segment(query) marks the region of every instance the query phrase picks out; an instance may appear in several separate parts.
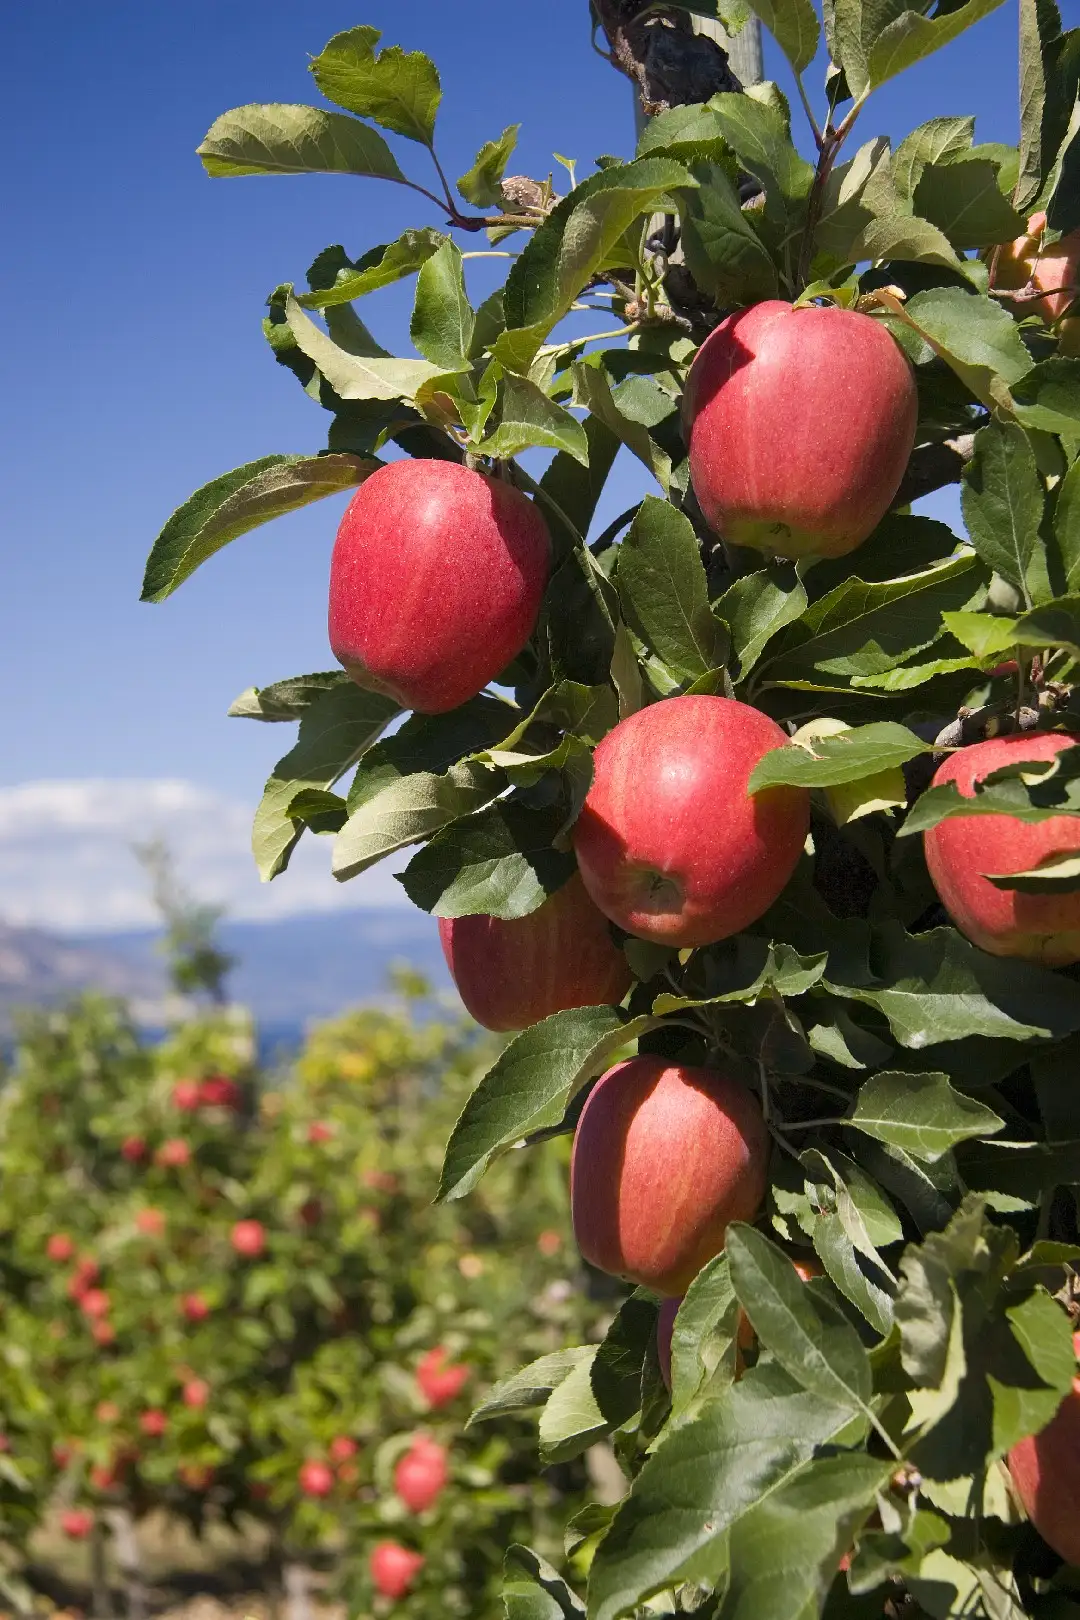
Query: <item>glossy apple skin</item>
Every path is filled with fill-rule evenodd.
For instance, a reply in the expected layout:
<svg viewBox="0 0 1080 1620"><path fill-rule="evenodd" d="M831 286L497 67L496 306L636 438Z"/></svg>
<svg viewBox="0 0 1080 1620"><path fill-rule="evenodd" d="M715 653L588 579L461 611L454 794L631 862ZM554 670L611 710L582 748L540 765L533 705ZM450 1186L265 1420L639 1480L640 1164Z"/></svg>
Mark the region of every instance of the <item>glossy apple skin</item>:
<svg viewBox="0 0 1080 1620"><path fill-rule="evenodd" d="M1066 1396L1053 1420L1041 1433L1023 1440L1009 1453L1008 1466L1017 1492L1029 1517L1044 1540L1068 1563L1080 1566L1080 1375L1074 1379L1072 1392ZM1074 1336L1074 1349L1080 1362L1080 1333Z"/></svg>
<svg viewBox="0 0 1080 1620"><path fill-rule="evenodd" d="M496 1031L521 1030L553 1013L567 1008L619 1004L633 979L624 954L614 945L607 920L589 898L580 876L576 873L535 911L519 919L505 921L485 915L439 920L439 933L445 959L467 1010L479 1024Z"/></svg>
<svg viewBox="0 0 1080 1620"><path fill-rule="evenodd" d="M623 929L644 939L682 948L702 946L734 935L755 922L779 896L797 864L809 827L809 795L804 788L780 787L749 797L746 783L762 755L790 741L774 720L746 704L716 696L682 696L656 703L623 720L602 740L594 756L594 779L572 837L584 885L598 908Z"/></svg>
<svg viewBox="0 0 1080 1620"><path fill-rule="evenodd" d="M1051 856L1080 851L1080 819L1059 816L1040 823L1026 823L1004 815L951 818L923 835L927 867L939 897L955 924L971 941L989 953L1061 966L1080 960L1080 891L1055 896L997 889L984 875L1028 871ZM1048 733L1021 733L973 744L946 758L933 777L933 786L953 781L963 796L974 796L974 783L997 769L1022 760L1048 760L1077 743L1077 737Z"/></svg>
<svg viewBox="0 0 1080 1620"><path fill-rule="evenodd" d="M1045 211L1032 214L1028 222L1028 233L999 249L994 262L994 286L1002 291L1016 291L1031 285L1046 295L1041 298L1023 302L1022 308L1025 313L1038 312L1049 325L1063 316L1077 297L1075 289L1080 273L1080 229L1067 234L1058 243L1042 248L1042 241L1047 223Z"/></svg>
<svg viewBox="0 0 1080 1620"><path fill-rule="evenodd" d="M537 507L514 487L450 461L404 460L378 469L355 493L342 519L331 559L329 633L332 652L359 685L394 697L403 707L426 713L444 713L464 703L503 671L524 646L536 624L550 563L550 537Z"/></svg>
<svg viewBox="0 0 1080 1620"><path fill-rule="evenodd" d="M694 491L709 526L729 542L788 558L845 556L867 538L892 504L913 448L917 416L917 392L910 365L885 327L868 316L835 307L794 307L782 301L766 301L727 317L704 342L690 370L684 401L684 428Z"/></svg>
<svg viewBox="0 0 1080 1620"><path fill-rule="evenodd" d="M571 1166L571 1202L575 1235L584 1258L598 1269L634 1281L666 1297L681 1296L703 1265L722 1251L729 1222L754 1219L765 1193L770 1145L768 1131L756 1100L744 1086L714 1070L668 1063L657 1057L637 1057L616 1065L601 1078L587 1100L576 1129Z"/></svg>

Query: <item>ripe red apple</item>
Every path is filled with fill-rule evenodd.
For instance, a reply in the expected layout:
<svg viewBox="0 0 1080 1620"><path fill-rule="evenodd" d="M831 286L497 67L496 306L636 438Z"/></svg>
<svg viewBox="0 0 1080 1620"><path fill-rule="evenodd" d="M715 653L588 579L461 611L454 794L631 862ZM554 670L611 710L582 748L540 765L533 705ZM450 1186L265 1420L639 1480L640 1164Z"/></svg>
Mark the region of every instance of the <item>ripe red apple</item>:
<svg viewBox="0 0 1080 1620"><path fill-rule="evenodd" d="M298 1479L301 1490L306 1495L317 1498L324 1498L332 1493L336 1478L329 1466L324 1462L316 1460L308 1460L300 1467Z"/></svg>
<svg viewBox="0 0 1080 1620"><path fill-rule="evenodd" d="M377 1543L369 1556L369 1568L372 1580L379 1594L393 1601L401 1600L410 1591L425 1562L423 1556L391 1541Z"/></svg>
<svg viewBox="0 0 1080 1620"><path fill-rule="evenodd" d="M180 1137L167 1140L160 1145L155 1156L156 1161L159 1166L167 1168L182 1168L190 1162L191 1156L191 1149L189 1143Z"/></svg>
<svg viewBox="0 0 1080 1620"><path fill-rule="evenodd" d="M67 1509L60 1516L60 1527L63 1534L72 1540L85 1540L92 1532L94 1524L94 1516L90 1511L83 1509Z"/></svg>
<svg viewBox="0 0 1080 1620"><path fill-rule="evenodd" d="M173 1106L183 1112L195 1112L200 1105L201 1097L201 1086L199 1081L195 1079L181 1079L175 1083L172 1089L171 1098Z"/></svg>
<svg viewBox="0 0 1080 1620"><path fill-rule="evenodd" d="M1030 286L1046 295L1033 301L1024 301L1020 307L1024 313L1038 312L1049 325L1059 319L1080 294L1080 230L1072 231L1054 245L1043 246L1047 223L1046 212L1040 211L1029 217L1027 234L998 249L993 261L993 285L1000 291L1017 291Z"/></svg>
<svg viewBox="0 0 1080 1620"><path fill-rule="evenodd" d="M83 1314L92 1319L99 1319L108 1315L111 1307L110 1295L104 1290L96 1288L86 1289L79 1302Z"/></svg>
<svg viewBox="0 0 1080 1620"><path fill-rule="evenodd" d="M112 1344L116 1338L116 1331L112 1324L105 1320L97 1320L92 1323L91 1330L92 1337L102 1347Z"/></svg>
<svg viewBox="0 0 1080 1620"><path fill-rule="evenodd" d="M416 1381L421 1393L431 1407L438 1408L449 1403L456 1398L470 1377L470 1369L464 1364L448 1365L447 1352L442 1345L431 1348L422 1358L417 1368Z"/></svg>
<svg viewBox="0 0 1080 1620"><path fill-rule="evenodd" d="M46 1252L48 1259L59 1264L67 1263L74 1255L74 1242L67 1233L60 1232L49 1235L46 1246Z"/></svg>
<svg viewBox="0 0 1080 1620"><path fill-rule="evenodd" d="M241 1101L241 1090L237 1083L231 1078L221 1075L214 1075L203 1080L198 1087L200 1105L237 1109Z"/></svg>
<svg viewBox="0 0 1080 1620"><path fill-rule="evenodd" d="M1017 1492L1028 1515L1043 1538L1067 1563L1080 1565L1080 1378L1074 1378L1072 1392L1066 1396L1050 1424L1038 1434L1022 1441L1009 1453L1008 1466ZM1074 1336L1074 1352L1080 1362L1080 1332Z"/></svg>
<svg viewBox="0 0 1080 1620"><path fill-rule="evenodd" d="M341 1435L333 1438L328 1448L331 1459L336 1462L346 1462L355 1456L358 1449L357 1442L351 1436Z"/></svg>
<svg viewBox="0 0 1080 1620"><path fill-rule="evenodd" d="M181 1305L182 1313L188 1321L197 1322L204 1320L209 1313L210 1306L202 1295L196 1292L184 1296Z"/></svg>
<svg viewBox="0 0 1080 1620"><path fill-rule="evenodd" d="M769 1134L756 1100L743 1085L717 1071L667 1063L659 1057L637 1057L616 1065L601 1078L586 1101L575 1133L571 1170L572 1217L579 1246L585 1259L600 1270L635 1281L665 1296L681 1295L706 1261L721 1252L729 1222L754 1219L766 1189Z"/></svg>
<svg viewBox="0 0 1080 1620"><path fill-rule="evenodd" d="M320 1145L332 1140L334 1134L333 1127L324 1121L314 1121L309 1125L307 1135L308 1142L312 1145Z"/></svg>
<svg viewBox="0 0 1080 1620"><path fill-rule="evenodd" d="M331 564L329 631L332 652L360 686L389 694L404 707L439 714L460 706L501 673L525 645L535 625L547 579L550 556L549 535L538 508L512 485L446 460L402 460L380 468L354 494L339 527Z"/></svg>
<svg viewBox="0 0 1080 1620"><path fill-rule="evenodd" d="M162 1236L166 1227L166 1218L164 1212L154 1207L148 1207L140 1210L136 1213L135 1222L137 1229L144 1235L154 1237Z"/></svg>
<svg viewBox="0 0 1080 1620"><path fill-rule="evenodd" d="M206 1380L199 1378L194 1378L186 1381L183 1386L181 1396L184 1404L192 1409L202 1409L207 1405L210 1394L210 1386Z"/></svg>
<svg viewBox="0 0 1080 1620"><path fill-rule="evenodd" d="M868 537L892 504L913 448L918 408L914 377L906 358L883 324L864 314L832 306L795 308L781 301L765 301L726 317L706 340L691 367L684 398L684 419L692 485L707 523L728 542L789 558L847 555Z"/></svg>
<svg viewBox="0 0 1080 1620"><path fill-rule="evenodd" d="M433 1506L446 1485L448 1478L447 1456L443 1447L421 1436L399 1460L394 1471L394 1486L396 1494L411 1512L420 1513Z"/></svg>
<svg viewBox="0 0 1080 1620"><path fill-rule="evenodd" d="M752 769L766 753L790 740L774 721L750 705L716 696L682 696L653 704L624 719L604 738L595 752L593 781L572 836L584 885L601 912L632 934L674 947L702 946L736 934L757 920L781 894L799 859L809 827L809 795L804 788L776 787L749 797L746 788Z"/></svg>
<svg viewBox="0 0 1080 1620"><path fill-rule="evenodd" d="M546 1229L537 1236L537 1250L546 1258L552 1258L559 1253L562 1246L562 1234L555 1229Z"/></svg>
<svg viewBox="0 0 1080 1620"><path fill-rule="evenodd" d="M484 914L439 920L439 933L445 959L467 1010L478 1023L495 1031L521 1030L554 1012L574 1007L620 1003L633 980L624 954L614 945L606 919L591 901L577 872L533 913L508 922Z"/></svg>
<svg viewBox="0 0 1080 1620"><path fill-rule="evenodd" d="M133 1136L124 1139L121 1145L121 1154L128 1162L135 1163L142 1161L146 1157L147 1149L147 1142L141 1137Z"/></svg>
<svg viewBox="0 0 1080 1620"><path fill-rule="evenodd" d="M265 1248L265 1231L262 1223L256 1220L242 1220L235 1223L231 1231L230 1239L235 1252L243 1258L251 1259L258 1258Z"/></svg>
<svg viewBox="0 0 1080 1620"><path fill-rule="evenodd" d="M959 929L977 945L991 954L1025 959L1061 967L1080 960L1080 891L1032 893L996 888L985 876L1029 871L1055 855L1080 854L1080 820L1064 816L1029 824L1005 815L948 818L923 835L927 867L941 901ZM1017 762L1051 760L1080 740L1063 734L1036 732L994 738L968 746L947 757L934 775L933 786L953 782L964 797L973 797L975 783L994 771Z"/></svg>
<svg viewBox="0 0 1080 1620"><path fill-rule="evenodd" d="M89 1471L89 1479L94 1488L103 1492L114 1489L119 1483L124 1471L124 1465L121 1460L117 1459L110 1464L93 1464Z"/></svg>
<svg viewBox="0 0 1080 1620"><path fill-rule="evenodd" d="M166 1414L159 1409L148 1409L139 1416L139 1426L143 1434L153 1438L161 1437L166 1433L168 1426L168 1419Z"/></svg>

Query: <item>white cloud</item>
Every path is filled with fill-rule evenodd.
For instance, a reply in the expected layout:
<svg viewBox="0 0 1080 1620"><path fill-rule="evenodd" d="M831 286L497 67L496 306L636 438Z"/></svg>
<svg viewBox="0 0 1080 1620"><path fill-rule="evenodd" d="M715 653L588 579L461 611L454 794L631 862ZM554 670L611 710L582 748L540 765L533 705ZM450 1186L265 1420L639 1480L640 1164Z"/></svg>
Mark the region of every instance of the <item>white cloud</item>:
<svg viewBox="0 0 1080 1620"><path fill-rule="evenodd" d="M407 904L404 893L391 874L403 861L381 866L342 886L332 878L329 867L331 839L306 835L294 853L288 871L268 885L260 884L249 848L253 804L244 804L184 780L39 780L0 790L0 920L70 933L141 928L156 922L144 874L132 851L132 844L158 837L165 839L175 859L179 878L198 900L223 905L231 918L259 919L320 910Z"/></svg>

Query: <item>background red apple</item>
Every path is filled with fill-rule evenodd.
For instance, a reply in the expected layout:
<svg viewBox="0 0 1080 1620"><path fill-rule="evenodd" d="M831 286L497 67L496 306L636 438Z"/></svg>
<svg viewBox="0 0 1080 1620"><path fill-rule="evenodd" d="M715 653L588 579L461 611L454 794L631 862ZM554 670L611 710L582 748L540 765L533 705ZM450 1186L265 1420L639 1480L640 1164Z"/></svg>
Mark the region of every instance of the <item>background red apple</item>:
<svg viewBox="0 0 1080 1620"><path fill-rule="evenodd" d="M325 1462L314 1460L308 1460L299 1469L298 1479L302 1493L317 1498L329 1496L334 1489L335 1479L333 1472Z"/></svg>
<svg viewBox="0 0 1080 1620"><path fill-rule="evenodd" d="M144 1139L140 1137L135 1136L124 1139L121 1145L121 1154L128 1162L135 1163L139 1162L146 1156L147 1145Z"/></svg>
<svg viewBox="0 0 1080 1620"><path fill-rule="evenodd" d="M68 1262L74 1255L74 1244L72 1238L66 1233L59 1232L49 1235L46 1246L46 1254L51 1261L62 1264Z"/></svg>
<svg viewBox="0 0 1080 1620"><path fill-rule="evenodd" d="M509 922L485 915L439 920L439 932L444 955L466 1008L477 1021L491 1030L521 1030L554 1012L573 1007L619 1003L631 985L631 974L624 954L614 945L607 920L590 900L579 874L575 873L534 912Z"/></svg>
<svg viewBox="0 0 1080 1620"><path fill-rule="evenodd" d="M148 1236L160 1236L164 1233L166 1226L166 1218L164 1212L154 1207L148 1207L140 1210L136 1213L135 1220L136 1227L141 1234Z"/></svg>
<svg viewBox="0 0 1080 1620"><path fill-rule="evenodd" d="M1072 1392L1066 1396L1053 1420L1041 1433L1023 1440L1009 1454L1008 1465L1014 1484L1026 1511L1042 1537L1067 1563L1080 1565L1080 1375L1074 1379ZM1080 1336L1074 1335L1074 1349L1080 1362Z"/></svg>
<svg viewBox="0 0 1080 1620"><path fill-rule="evenodd" d="M999 249L993 262L995 288L1004 291L1018 291L1030 285L1047 296L1022 304L1024 313L1038 312L1049 325L1060 318L1078 297L1077 288L1080 271L1080 230L1067 233L1058 243L1044 247L1043 242L1047 221L1045 212L1039 211L1028 220L1028 233Z"/></svg>
<svg viewBox="0 0 1080 1620"><path fill-rule="evenodd" d="M165 1434L168 1427L168 1419L165 1413L158 1409L149 1409L140 1415L139 1424L141 1432L149 1437L159 1437Z"/></svg>
<svg viewBox="0 0 1080 1620"><path fill-rule="evenodd" d="M768 1131L756 1100L744 1086L719 1072L642 1056L618 1064L601 1078L586 1101L575 1133L571 1170L571 1204L575 1232L583 1257L600 1270L632 1280L668 1297L682 1294L702 1266L723 1249L725 1230L732 1220L753 1220L765 1193L770 1146Z"/></svg>
<svg viewBox="0 0 1080 1620"><path fill-rule="evenodd" d="M81 1509L68 1509L60 1515L60 1527L64 1535L71 1539L80 1540L86 1539L91 1534L94 1524L94 1516L89 1510Z"/></svg>
<svg viewBox="0 0 1080 1620"><path fill-rule="evenodd" d="M996 888L985 876L1029 871L1053 856L1080 852L1080 818L1057 817L1038 823L1026 823L1005 815L948 818L923 835L927 866L939 897L958 928L977 945L994 955L1018 957L1058 967L1080 960L1080 891L1032 893ZM1037 732L994 738L968 746L947 757L934 775L933 786L954 782L961 795L973 797L975 782L1005 766L1026 760L1050 760L1079 741L1074 736Z"/></svg>
<svg viewBox="0 0 1080 1620"><path fill-rule="evenodd" d="M416 1371L416 1382L427 1403L434 1409L448 1404L456 1398L468 1380L470 1373L468 1366L461 1364L448 1364L447 1352L442 1345L431 1348L421 1359Z"/></svg>
<svg viewBox="0 0 1080 1620"><path fill-rule="evenodd" d="M781 301L766 301L727 317L704 342L692 365L683 402L692 485L707 523L728 542L791 558L846 555L868 537L891 505L913 449L918 407L914 378L907 360L885 326L869 316L832 306L795 308Z"/></svg>
<svg viewBox="0 0 1080 1620"><path fill-rule="evenodd" d="M155 1156L157 1164L166 1168L184 1168L191 1160L191 1149L189 1144L184 1138L173 1138L167 1140L160 1145Z"/></svg>
<svg viewBox="0 0 1080 1620"><path fill-rule="evenodd" d="M174 1084L171 1094L172 1105L182 1112L192 1112L198 1109L201 1099L201 1092L200 1081L193 1079L181 1079Z"/></svg>
<svg viewBox="0 0 1080 1620"><path fill-rule="evenodd" d="M230 1236L231 1243L236 1253L245 1258L258 1258L265 1248L265 1231L261 1222L254 1220L240 1220L233 1226Z"/></svg>
<svg viewBox="0 0 1080 1620"><path fill-rule="evenodd" d="M184 1404L191 1409L202 1409L207 1405L210 1394L210 1387L206 1380L199 1378L194 1378L186 1381L183 1386L181 1396Z"/></svg>
<svg viewBox="0 0 1080 1620"><path fill-rule="evenodd" d="M624 720L602 740L594 756L594 780L572 835L584 885L601 912L632 934L673 946L700 946L729 937L755 922L779 896L799 860L809 825L809 794L802 788L778 787L750 797L746 790L751 771L764 754L790 740L771 718L746 704L716 696L681 696L646 707Z"/></svg>
<svg viewBox="0 0 1080 1620"><path fill-rule="evenodd" d="M350 502L339 528L331 562L329 632L333 653L359 685L389 694L405 707L428 713L446 713L476 694L520 653L535 625L548 575L551 540L537 507L514 487L451 461L409 459L384 466L367 479Z"/></svg>
<svg viewBox="0 0 1080 1620"><path fill-rule="evenodd" d="M419 1437L410 1449L397 1462L394 1472L394 1489L399 1498L411 1512L420 1513L432 1507L446 1485L448 1478L447 1456L443 1447L424 1437Z"/></svg>
<svg viewBox="0 0 1080 1620"><path fill-rule="evenodd" d="M358 1447L356 1441L350 1436L341 1435L333 1438L328 1448L330 1456L335 1462L341 1462L348 1461L356 1455Z"/></svg>
<svg viewBox="0 0 1080 1620"><path fill-rule="evenodd" d="M197 1322L204 1320L209 1313L210 1307L204 1297L198 1293L192 1293L185 1296L182 1301L182 1312L188 1321Z"/></svg>
<svg viewBox="0 0 1080 1620"><path fill-rule="evenodd" d="M395 1601L399 1600L409 1592L425 1562L423 1556L394 1542L384 1541L374 1546L369 1559L369 1570L376 1589L383 1596Z"/></svg>

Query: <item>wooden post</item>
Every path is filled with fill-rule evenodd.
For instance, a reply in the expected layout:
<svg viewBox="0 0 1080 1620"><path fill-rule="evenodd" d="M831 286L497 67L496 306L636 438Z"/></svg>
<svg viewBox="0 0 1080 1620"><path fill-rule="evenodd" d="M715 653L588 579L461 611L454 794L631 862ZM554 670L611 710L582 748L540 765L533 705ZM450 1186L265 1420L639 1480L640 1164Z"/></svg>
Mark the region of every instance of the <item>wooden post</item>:
<svg viewBox="0 0 1080 1620"><path fill-rule="evenodd" d="M730 38L719 23L695 16L692 21L695 32L712 38L727 52L732 69L745 88L763 79L763 66L760 24L756 17L751 17L736 36Z"/></svg>

